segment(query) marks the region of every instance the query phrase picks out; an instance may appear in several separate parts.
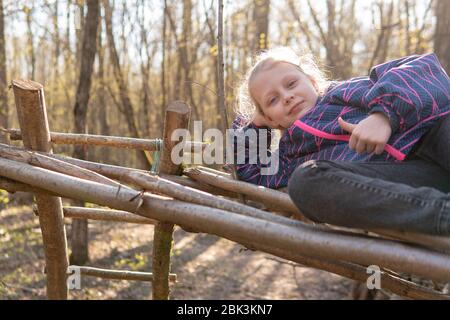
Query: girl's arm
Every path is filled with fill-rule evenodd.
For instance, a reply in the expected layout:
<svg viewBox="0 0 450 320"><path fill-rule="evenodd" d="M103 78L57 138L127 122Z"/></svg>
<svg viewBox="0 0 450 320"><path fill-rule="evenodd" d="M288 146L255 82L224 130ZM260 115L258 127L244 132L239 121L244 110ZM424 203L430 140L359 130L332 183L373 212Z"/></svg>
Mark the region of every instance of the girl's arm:
<svg viewBox="0 0 450 320"><path fill-rule="evenodd" d="M280 143L280 148L272 153L269 149L271 142L271 129L267 127L259 127L251 123L243 126L243 120L239 116L233 123L233 129L230 133L229 137L231 138L229 145L233 147L233 151L227 149L227 153L233 152L237 173L240 179L247 182L271 188L279 188L287 186L289 169L295 169L295 167L290 168L290 163L284 155L284 148L282 143Z"/></svg>
<svg viewBox="0 0 450 320"><path fill-rule="evenodd" d="M368 89L363 98L363 105L369 109L369 113L381 112L389 118L393 133L400 129L403 130L410 128L421 121L431 116L437 115L442 112L442 108L449 108L450 84L450 80L438 60L435 54L427 54L420 56L411 56L391 61L377 66L372 69L369 76Z"/></svg>

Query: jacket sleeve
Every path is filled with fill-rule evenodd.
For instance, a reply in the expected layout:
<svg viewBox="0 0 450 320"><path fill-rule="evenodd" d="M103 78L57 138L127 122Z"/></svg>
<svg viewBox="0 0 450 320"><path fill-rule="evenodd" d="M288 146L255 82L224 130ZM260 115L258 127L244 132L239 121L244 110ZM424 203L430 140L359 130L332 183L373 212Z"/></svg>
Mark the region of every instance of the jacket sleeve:
<svg viewBox="0 0 450 320"><path fill-rule="evenodd" d="M410 128L428 117L440 114L443 108L449 108L449 103L450 81L448 77L435 54L427 54L419 56L411 56L395 60L373 67L369 76L368 89L363 98L363 106L369 109L369 114L376 112L380 112L389 117L393 132Z"/></svg>
<svg viewBox="0 0 450 320"><path fill-rule="evenodd" d="M270 188L279 188L287 186L290 162L284 154L284 148L281 143L278 150L271 152L270 148L272 132L270 128L264 127L258 127L251 123L244 126L242 119L238 117L233 123L233 127L229 134L230 142L228 146L233 148L233 150L227 150L227 154L234 154L233 162L236 166L237 176L242 180L253 184L260 185Z"/></svg>

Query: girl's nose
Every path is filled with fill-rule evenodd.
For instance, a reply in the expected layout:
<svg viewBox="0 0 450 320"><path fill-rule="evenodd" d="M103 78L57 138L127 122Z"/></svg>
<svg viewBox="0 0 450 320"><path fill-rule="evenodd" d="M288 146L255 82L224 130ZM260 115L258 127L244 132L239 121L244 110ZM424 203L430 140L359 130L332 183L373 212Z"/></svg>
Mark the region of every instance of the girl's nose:
<svg viewBox="0 0 450 320"><path fill-rule="evenodd" d="M290 102L294 97L291 95L287 95L284 100L285 100L285 103L287 104L291 103Z"/></svg>

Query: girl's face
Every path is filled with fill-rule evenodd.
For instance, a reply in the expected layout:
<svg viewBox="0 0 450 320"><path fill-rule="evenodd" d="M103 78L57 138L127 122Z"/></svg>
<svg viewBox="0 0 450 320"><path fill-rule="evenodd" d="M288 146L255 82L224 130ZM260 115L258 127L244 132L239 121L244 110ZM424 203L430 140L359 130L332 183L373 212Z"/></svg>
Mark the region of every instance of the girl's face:
<svg viewBox="0 0 450 320"><path fill-rule="evenodd" d="M289 127L304 114L314 107L318 98L317 85L297 67L287 62L273 62L270 66L259 71L254 75L249 84L249 88L250 94L263 111L265 116L271 123L273 128L284 129Z"/></svg>

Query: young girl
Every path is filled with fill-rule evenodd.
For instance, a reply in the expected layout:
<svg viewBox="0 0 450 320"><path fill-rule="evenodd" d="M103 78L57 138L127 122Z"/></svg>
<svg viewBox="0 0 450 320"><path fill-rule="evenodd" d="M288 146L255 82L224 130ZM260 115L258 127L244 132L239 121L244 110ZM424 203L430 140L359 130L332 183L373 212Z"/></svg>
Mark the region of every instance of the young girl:
<svg viewBox="0 0 450 320"><path fill-rule="evenodd" d="M270 137L270 129L281 129L283 133L279 143L279 149L270 156L278 160L278 170L272 175L261 174L264 165L258 160L253 165L248 150L252 142L247 143L245 149L236 152L245 152L244 164L237 164L237 173L242 180L272 188L286 187L289 179L289 194L302 213L314 221L358 228L382 228L413 231L434 234L450 234L450 196L446 194L450 189L450 118L444 116L450 113L450 80L434 54L405 57L373 67L369 75L339 82L327 82L310 57L299 57L289 48L278 48L262 54L249 73L242 87L238 116L232 126L242 134L251 129L256 130L267 129Z"/></svg>

